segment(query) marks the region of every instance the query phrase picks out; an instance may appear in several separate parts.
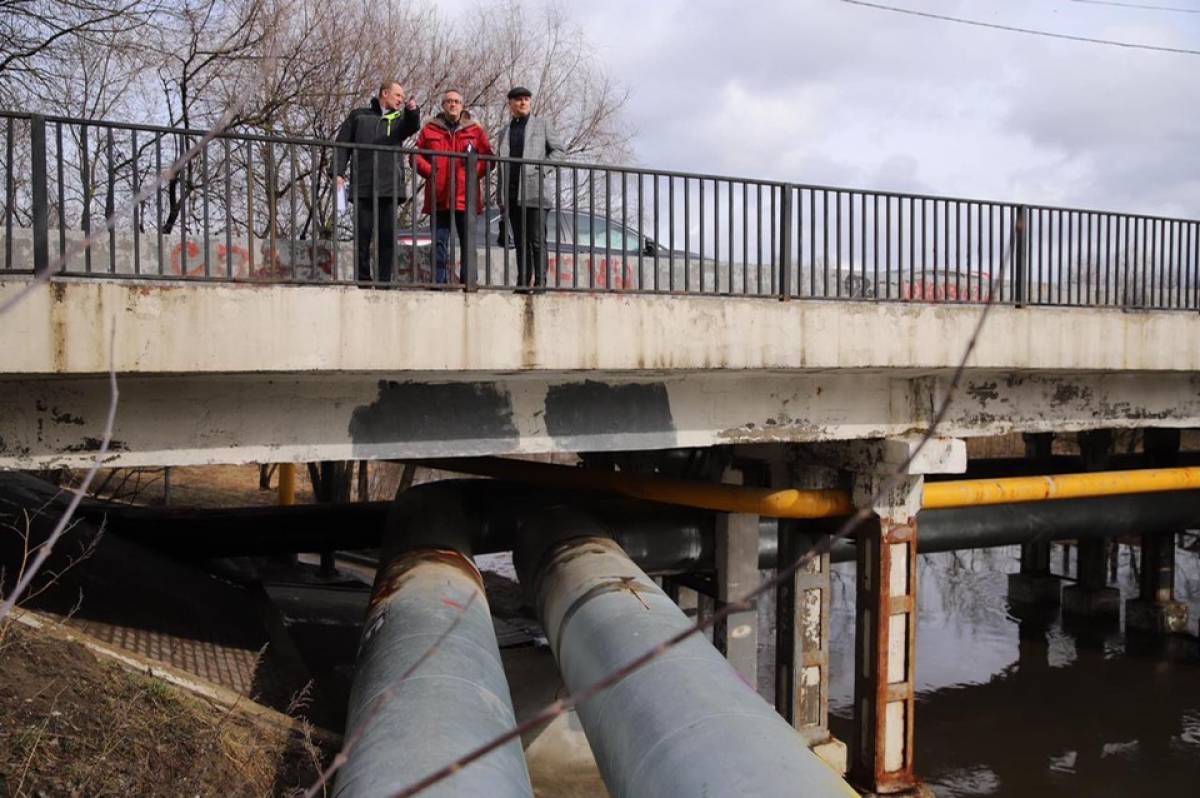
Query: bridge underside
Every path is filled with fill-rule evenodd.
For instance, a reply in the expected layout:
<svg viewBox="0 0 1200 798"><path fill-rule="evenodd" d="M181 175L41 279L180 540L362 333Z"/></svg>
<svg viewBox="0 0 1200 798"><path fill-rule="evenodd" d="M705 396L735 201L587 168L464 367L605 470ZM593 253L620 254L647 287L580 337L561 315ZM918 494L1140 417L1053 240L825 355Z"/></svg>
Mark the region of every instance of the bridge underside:
<svg viewBox="0 0 1200 798"><path fill-rule="evenodd" d="M118 413L107 462L122 466L437 457L493 454L639 450L749 443L789 443L886 437L927 429L950 390L952 372L842 371L735 373L709 372L636 377L615 373L494 375L448 382L445 374L235 375L123 377L119 382ZM938 432L947 437L974 437L1018 431L1072 431L1101 428L1200 427L1200 374L1058 373L971 371L965 375ZM29 468L88 465L99 445L110 398L107 377L81 377L10 380L0 402L0 468Z"/></svg>

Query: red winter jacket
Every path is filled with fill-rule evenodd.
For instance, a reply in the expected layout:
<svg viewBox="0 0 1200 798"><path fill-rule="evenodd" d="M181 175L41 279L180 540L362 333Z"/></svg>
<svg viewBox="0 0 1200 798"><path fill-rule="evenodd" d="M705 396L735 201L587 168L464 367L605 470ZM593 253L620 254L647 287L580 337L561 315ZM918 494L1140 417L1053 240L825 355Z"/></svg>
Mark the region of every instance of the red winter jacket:
<svg viewBox="0 0 1200 798"><path fill-rule="evenodd" d="M463 153L472 148L481 155L492 155L493 151L485 130L465 112L460 116L460 126L452 132L442 114L431 119L421 131L415 145L419 149ZM430 160L436 161L436 194L438 210L449 210L451 195L450 176L452 159L457 186L454 193L456 211L466 211L466 161L462 158L453 159L442 156L427 157L417 154L414 159L417 172L426 178L423 212L430 213L433 206L433 181L429 179L434 170ZM477 212L483 211L483 197L477 182ZM487 164L481 161L478 165L476 181L486 173Z"/></svg>

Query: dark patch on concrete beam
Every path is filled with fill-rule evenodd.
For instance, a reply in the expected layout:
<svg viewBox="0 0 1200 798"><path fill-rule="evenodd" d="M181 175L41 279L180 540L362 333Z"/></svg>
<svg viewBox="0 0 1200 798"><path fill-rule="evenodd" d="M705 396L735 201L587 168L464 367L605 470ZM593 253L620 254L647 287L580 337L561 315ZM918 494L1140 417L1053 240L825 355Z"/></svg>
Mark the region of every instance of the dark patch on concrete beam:
<svg viewBox="0 0 1200 798"><path fill-rule="evenodd" d="M518 432L513 420L512 402L508 393L492 383L455 383L433 384L410 382L380 381L378 399L369 405L361 406L353 411L349 426L349 433L353 446L405 443L431 445L420 447L422 456L464 451L463 444L476 441L510 442L497 448L502 451L510 450L518 440Z"/></svg>
<svg viewBox="0 0 1200 798"><path fill-rule="evenodd" d="M593 381L549 386L545 401L545 424L548 433L562 449L570 451L586 450L596 445L598 438L608 439L610 447L635 449L670 448L677 446L677 437L666 385L659 383L612 384Z"/></svg>
<svg viewBox="0 0 1200 798"><path fill-rule="evenodd" d="M63 447L63 451L72 453L93 452L99 452L105 447L102 438L90 437L84 437L81 442L68 445ZM106 450L112 452L122 451L126 452L131 451L127 443L123 441L115 439L111 439Z"/></svg>

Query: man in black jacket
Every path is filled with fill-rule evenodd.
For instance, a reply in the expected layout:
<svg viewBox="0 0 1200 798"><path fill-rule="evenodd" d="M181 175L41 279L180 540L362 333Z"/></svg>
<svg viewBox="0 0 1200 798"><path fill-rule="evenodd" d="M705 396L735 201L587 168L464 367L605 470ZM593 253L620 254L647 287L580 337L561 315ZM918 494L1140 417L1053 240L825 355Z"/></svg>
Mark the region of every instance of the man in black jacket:
<svg viewBox="0 0 1200 798"><path fill-rule="evenodd" d="M338 147L335 154L334 170L338 192L345 189L346 171L354 152L353 164L350 168L350 180L354 203L357 278L361 282L372 282L371 253L373 236L377 235L377 278L380 283L391 282L394 251L396 206L406 198L403 158L394 153L372 148ZM397 81L384 81L369 106L352 111L339 129L336 140L339 144L384 146L397 146L421 128L419 110L413 98L405 102L404 88Z"/></svg>

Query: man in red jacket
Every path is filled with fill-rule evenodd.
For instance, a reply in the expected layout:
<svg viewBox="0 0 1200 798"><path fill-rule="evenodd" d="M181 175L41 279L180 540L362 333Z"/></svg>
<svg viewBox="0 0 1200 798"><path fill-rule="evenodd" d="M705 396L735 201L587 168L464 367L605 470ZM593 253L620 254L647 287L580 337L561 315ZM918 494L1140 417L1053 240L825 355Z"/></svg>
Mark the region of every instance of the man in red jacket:
<svg viewBox="0 0 1200 798"><path fill-rule="evenodd" d="M451 222L456 226L461 257L466 248L466 215L467 171L465 158L416 155L415 160L417 171L426 179L423 212L433 215L436 246L436 262L435 283L448 283L447 265ZM416 143L417 149L460 153L476 152L487 156L493 153L486 131L465 112L462 94L451 88L443 94L442 112L429 121L421 131ZM481 161L473 178L476 182L477 214L483 211L483 199L478 182L486 171L486 164ZM460 283L464 276L460 273Z"/></svg>

